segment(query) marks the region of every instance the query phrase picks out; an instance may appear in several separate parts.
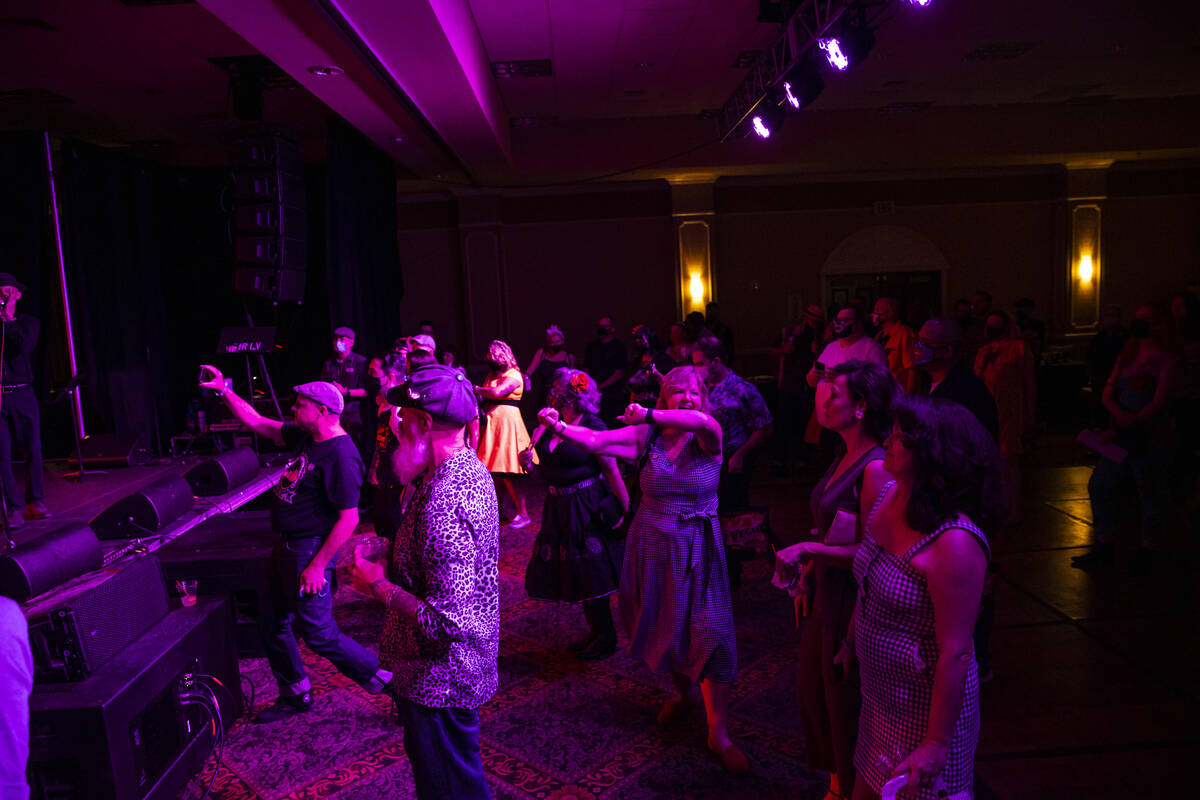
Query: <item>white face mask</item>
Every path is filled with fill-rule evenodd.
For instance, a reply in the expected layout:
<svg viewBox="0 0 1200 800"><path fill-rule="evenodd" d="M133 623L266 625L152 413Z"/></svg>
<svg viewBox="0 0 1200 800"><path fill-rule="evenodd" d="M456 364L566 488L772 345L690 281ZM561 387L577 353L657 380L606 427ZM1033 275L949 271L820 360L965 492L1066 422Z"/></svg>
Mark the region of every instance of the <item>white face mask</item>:
<svg viewBox="0 0 1200 800"><path fill-rule="evenodd" d="M339 339L335 341L335 348L339 354L343 354L347 352L349 348L348 343L343 339Z"/></svg>

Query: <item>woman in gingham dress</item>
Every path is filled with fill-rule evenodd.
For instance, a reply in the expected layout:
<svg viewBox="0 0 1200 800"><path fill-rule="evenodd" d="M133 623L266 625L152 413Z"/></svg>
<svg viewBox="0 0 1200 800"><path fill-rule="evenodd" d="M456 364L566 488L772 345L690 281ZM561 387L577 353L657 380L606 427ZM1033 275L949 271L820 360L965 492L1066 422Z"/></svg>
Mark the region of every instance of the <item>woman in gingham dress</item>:
<svg viewBox="0 0 1200 800"><path fill-rule="evenodd" d="M603 432L563 423L554 409L544 409L538 416L548 430L599 455L614 456L641 463L640 478L642 497L628 535L619 596L622 619L631 641L629 650L657 672L670 673L680 695L661 709L658 720L662 725L679 718L696 682L700 682L708 723L708 745L728 771L741 773L750 769L744 753L730 740L726 725L731 685L737 674L736 647L729 584L717 514L716 494L721 464L721 428L706 410L707 392L702 374L692 367L678 367L665 375L656 410L630 404L621 419L628 427Z"/></svg>
<svg viewBox="0 0 1200 800"><path fill-rule="evenodd" d="M956 403L925 397L906 396L896 402L896 424L885 444L884 468L894 479L881 486L864 484L863 507L866 523L863 541L852 566L860 587L854 622L839 661L858 657L863 699L854 763L858 776L853 797L859 800L878 797L884 783L899 774L908 776L907 798L973 798L973 760L979 734L978 680L972 637L990 551L980 526L991 527L1002 517L1005 508L998 450L990 436L967 410Z"/></svg>

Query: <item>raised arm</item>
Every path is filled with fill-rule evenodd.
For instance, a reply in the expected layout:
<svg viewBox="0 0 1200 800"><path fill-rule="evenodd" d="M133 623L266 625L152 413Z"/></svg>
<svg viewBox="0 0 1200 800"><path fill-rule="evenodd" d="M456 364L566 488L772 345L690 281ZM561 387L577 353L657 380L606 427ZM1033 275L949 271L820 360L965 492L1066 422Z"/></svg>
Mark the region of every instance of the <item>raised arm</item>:
<svg viewBox="0 0 1200 800"><path fill-rule="evenodd" d="M719 424L714 417L704 412L687 409L647 409L636 403L629 405L619 419L627 425L649 423L664 429L673 429L693 433L703 452L710 456L721 456L722 432Z"/></svg>
<svg viewBox="0 0 1200 800"><path fill-rule="evenodd" d="M638 458L648 436L649 426L631 425L613 430L598 431L584 426L568 424L561 420L557 410L552 408L544 408L538 415L539 423L556 436L576 444L597 455L614 457L633 461Z"/></svg>
<svg viewBox="0 0 1200 800"><path fill-rule="evenodd" d="M507 376L494 386L475 386L475 395L484 399L501 399L506 397L518 388L523 385L523 378L520 374Z"/></svg>
<svg viewBox="0 0 1200 800"><path fill-rule="evenodd" d="M237 419L255 433L270 439L279 444L283 444L282 430L283 422L267 418L258 413L250 403L239 397L236 393L226 390L222 373L212 365L202 365L203 369L208 371L211 376L209 380L200 382L201 388L208 388L221 397L226 406Z"/></svg>

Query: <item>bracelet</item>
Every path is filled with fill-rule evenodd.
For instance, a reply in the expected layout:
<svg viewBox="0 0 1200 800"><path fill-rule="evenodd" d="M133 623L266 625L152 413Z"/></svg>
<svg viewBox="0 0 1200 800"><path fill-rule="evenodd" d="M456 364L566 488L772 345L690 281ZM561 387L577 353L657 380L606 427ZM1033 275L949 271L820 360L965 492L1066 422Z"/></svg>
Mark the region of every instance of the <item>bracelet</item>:
<svg viewBox="0 0 1200 800"><path fill-rule="evenodd" d="M644 423L653 425L653 409L647 407L644 422Z"/></svg>
<svg viewBox="0 0 1200 800"><path fill-rule="evenodd" d="M554 430L556 434L561 435L565 429L566 425L562 420L559 420Z"/></svg>
<svg viewBox="0 0 1200 800"><path fill-rule="evenodd" d="M389 592L385 600L384 604L386 609L392 609L392 602L397 591L401 588L397 586L393 586Z"/></svg>

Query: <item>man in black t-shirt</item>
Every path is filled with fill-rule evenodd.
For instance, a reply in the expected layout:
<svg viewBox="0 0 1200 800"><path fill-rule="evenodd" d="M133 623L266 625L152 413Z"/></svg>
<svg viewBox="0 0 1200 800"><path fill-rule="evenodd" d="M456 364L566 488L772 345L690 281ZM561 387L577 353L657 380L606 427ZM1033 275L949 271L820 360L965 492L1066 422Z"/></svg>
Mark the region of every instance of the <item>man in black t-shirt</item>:
<svg viewBox="0 0 1200 800"><path fill-rule="evenodd" d="M601 399L599 415L610 429L619 425L617 418L628 404L626 384L626 372L629 362L625 345L614 337L615 330L611 316L605 315L598 320L597 339L588 344L585 350L584 369L596 382L601 393Z"/></svg>
<svg viewBox="0 0 1200 800"><path fill-rule="evenodd" d="M361 445L362 441L363 420L360 404L367 397L366 382L367 358L353 351L355 336L353 329L343 326L335 329L333 333L333 342L334 354L324 362L319 380L333 384L339 391L343 398L342 425L356 443Z"/></svg>
<svg viewBox="0 0 1200 800"><path fill-rule="evenodd" d="M2 397L0 404L0 490L4 491L10 529L24 524L26 516L34 520L49 518L50 513L44 503L44 479L40 435L40 418L38 401L32 385L33 376L30 356L38 340L40 323L37 317L15 311L25 287L9 273L0 273L0 321L5 333ZM19 494L11 463L14 448L25 456L26 480L24 498Z"/></svg>
<svg viewBox="0 0 1200 800"><path fill-rule="evenodd" d="M381 693L392 675L379 667L379 657L342 633L332 617L333 576L337 552L352 535L358 521L357 504L365 470L358 450L338 419L343 409L343 394L331 383L320 381L295 386L294 422L286 423L265 418L234 393L225 390L223 375L213 367L204 365L211 377L200 384L221 396L234 416L256 433L293 448L293 454L272 494L271 525L281 538L271 557L270 594L260 612L259 625L270 664L279 686L279 700L256 716L255 722L272 722L312 709L311 687L292 630L297 631L313 651L331 661L340 671L372 693Z"/></svg>

